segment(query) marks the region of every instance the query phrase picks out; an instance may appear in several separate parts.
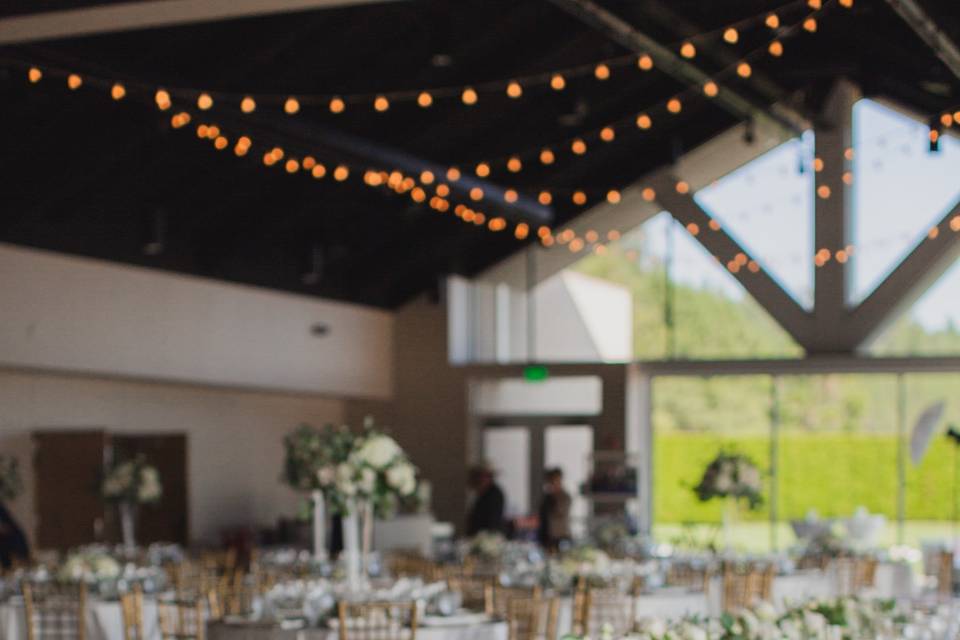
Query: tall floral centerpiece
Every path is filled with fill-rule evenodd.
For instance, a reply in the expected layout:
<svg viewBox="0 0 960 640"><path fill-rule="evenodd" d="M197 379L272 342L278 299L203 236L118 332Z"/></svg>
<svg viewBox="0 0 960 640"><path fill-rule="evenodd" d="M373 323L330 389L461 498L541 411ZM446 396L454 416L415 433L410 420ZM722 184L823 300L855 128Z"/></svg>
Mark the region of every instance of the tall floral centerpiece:
<svg viewBox="0 0 960 640"><path fill-rule="evenodd" d="M157 503L162 498L162 485L158 471L155 467L147 463L143 455L115 464L106 475L102 484L102 494L105 500L116 503L120 517L123 545L128 554L136 549L135 534L135 526L138 507L143 504Z"/></svg>
<svg viewBox="0 0 960 640"><path fill-rule="evenodd" d="M366 558L371 546L374 515L387 516L393 514L401 500L414 497L417 490L416 470L405 453L394 439L379 429L368 418L361 433L354 433L347 426L338 427L328 426L321 430L303 425L286 438L285 481L294 488L313 492L315 503L320 502L334 513L342 516L345 564L350 590L359 590L361 565L366 566ZM317 511L315 507L315 547L317 543L317 529L322 529L323 523L317 521Z"/></svg>
<svg viewBox="0 0 960 640"><path fill-rule="evenodd" d="M13 501L22 491L23 486L19 470L19 464L17 458L10 455L0 454L0 500L5 501Z"/></svg>
<svg viewBox="0 0 960 640"><path fill-rule="evenodd" d="M703 503L718 498L725 500L726 504L723 514L723 528L725 545L728 550L731 545L731 529L741 504L745 504L749 510L759 509L763 502L761 472L750 458L741 454L721 452L707 466L699 483L693 488L698 499Z"/></svg>

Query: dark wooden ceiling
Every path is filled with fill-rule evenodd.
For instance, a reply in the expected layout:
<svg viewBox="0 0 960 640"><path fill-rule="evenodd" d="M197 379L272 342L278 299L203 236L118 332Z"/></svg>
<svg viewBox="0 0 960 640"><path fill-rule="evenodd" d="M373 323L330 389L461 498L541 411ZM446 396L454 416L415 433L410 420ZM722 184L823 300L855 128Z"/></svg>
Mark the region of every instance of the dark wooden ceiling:
<svg viewBox="0 0 960 640"><path fill-rule="evenodd" d="M524 246L508 232L494 233L414 203L410 197L364 186L356 175L346 182L318 181L262 166L260 145L280 144L291 150L345 153L326 142L343 138L376 154L396 153L440 166L471 167L479 160L551 145L635 114L686 88L663 72L616 68L610 81L571 77L564 92L529 87L519 101L484 92L476 108L440 98L429 110L396 101L384 115L355 104L339 115L305 103L296 119L264 104L252 118L221 102L182 131L170 128L170 113L156 110L149 87L201 88L216 92L290 95L347 94L478 84L588 63L628 53L605 36L545 0L427 0L393 2L31 43L3 48L0 93L1 241L161 269L392 308L433 287L448 273L474 274ZM762 105L784 97L799 111L812 115L835 78L848 76L870 95L889 96L929 115L960 104L960 82L882 0L857 0L853 10L836 8L822 18L817 34L789 40L784 58L755 63L755 78L735 83L737 90ZM516 176L496 165L489 181L526 191L586 189L594 199L611 188L621 188L736 123L736 118L706 99L692 99L682 111L647 132L625 129L611 144L593 144L582 158L561 153L550 168L527 162ZM804 15L803 3L763 0L621 0L602 5L666 45L775 8L786 18ZM93 80L71 93L53 70L37 86L25 82L22 64L75 71L87 77L124 81L131 95L117 103ZM232 137L248 131L255 140L254 152L242 159L198 140L192 129L199 121L216 122ZM714 39L705 41L695 62L710 73L724 66L718 49L747 51L763 42L761 30L745 30L736 49ZM924 6L956 41L960 41L960 10L955 0L925 0ZM558 226L584 211L559 196L551 208ZM29 5L31 12L78 5L50 0ZM319 278L305 281L315 247ZM161 237L162 251L145 251L145 245Z"/></svg>

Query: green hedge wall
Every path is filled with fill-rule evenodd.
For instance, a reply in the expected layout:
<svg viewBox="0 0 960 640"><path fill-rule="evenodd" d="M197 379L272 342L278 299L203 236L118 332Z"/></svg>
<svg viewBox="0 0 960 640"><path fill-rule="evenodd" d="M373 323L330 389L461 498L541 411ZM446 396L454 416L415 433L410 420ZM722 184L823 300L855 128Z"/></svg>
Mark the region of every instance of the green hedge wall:
<svg viewBox="0 0 960 640"><path fill-rule="evenodd" d="M897 445L896 436L822 432L818 433L785 433L780 435L778 500L780 520L803 518L811 507L823 517L849 516L859 505L892 519L896 519ZM723 437L708 433L670 432L656 435L654 443L654 519L659 522L721 522L720 502L699 503L691 489L698 481L704 468L721 448L750 455L765 472L770 470L770 439L762 436ZM907 461L906 517L910 519L949 520L952 515L953 468L955 452L945 438L938 438L931 446L925 458L917 468ZM766 503L761 510L745 515L744 519L768 519L772 480L767 472L765 492Z"/></svg>

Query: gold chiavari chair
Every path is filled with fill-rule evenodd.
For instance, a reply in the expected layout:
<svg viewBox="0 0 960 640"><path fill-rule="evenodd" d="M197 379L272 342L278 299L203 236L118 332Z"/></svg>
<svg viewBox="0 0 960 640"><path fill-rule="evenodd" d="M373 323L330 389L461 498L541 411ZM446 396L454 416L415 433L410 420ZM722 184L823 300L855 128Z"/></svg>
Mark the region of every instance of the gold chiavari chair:
<svg viewBox="0 0 960 640"><path fill-rule="evenodd" d="M447 583L450 590L459 594L462 599L463 606L468 609L476 611L482 611L490 615L494 614L494 585L492 579L478 576L461 576L457 577L447 578Z"/></svg>
<svg viewBox="0 0 960 640"><path fill-rule="evenodd" d="M432 561L415 551L398 551L391 556L388 564L391 574L395 577L417 577L427 580L432 580L438 576L438 568Z"/></svg>
<svg viewBox="0 0 960 640"><path fill-rule="evenodd" d="M772 565L758 566L754 565L742 570L732 566L725 566L722 574L723 590L723 611L730 612L749 607L761 601L770 601L772 596L772 587L775 569Z"/></svg>
<svg viewBox="0 0 960 640"><path fill-rule="evenodd" d="M712 577L712 573L708 566L696 566L688 562L676 562L671 564L668 570L666 578L666 583L668 586L683 587L692 591L705 592L709 591L709 584Z"/></svg>
<svg viewBox="0 0 960 640"><path fill-rule="evenodd" d="M542 597L542 590L540 586L526 587L519 586L507 587L499 585L494 585L492 592L492 607L487 610L488 615L494 615L501 618L506 618L508 613L508 605L511 600L517 598L533 598L538 599Z"/></svg>
<svg viewBox="0 0 960 640"><path fill-rule="evenodd" d="M22 588L23 593L27 640L85 640L85 617L87 594L86 587L83 583L66 585L24 582Z"/></svg>
<svg viewBox="0 0 960 640"><path fill-rule="evenodd" d="M636 594L632 592L625 592L615 588L589 588L580 590L574 596L574 630L578 635L589 636L599 636L604 628L610 629L617 638L632 632L635 625L636 615Z"/></svg>
<svg viewBox="0 0 960 640"><path fill-rule="evenodd" d="M172 600L162 600L158 602L158 616L161 639L166 640L205 640L205 598L179 598Z"/></svg>
<svg viewBox="0 0 960 640"><path fill-rule="evenodd" d="M542 599L538 597L517 597L509 600L507 610L507 620L509 632L509 640L554 640L557 636L557 631L559 612L559 600L555 598Z"/></svg>
<svg viewBox="0 0 960 640"><path fill-rule="evenodd" d="M865 557L845 557L836 559L834 566L836 581L836 594L843 596L856 595L866 589L872 588L875 584L876 569L878 563L875 558Z"/></svg>
<svg viewBox="0 0 960 640"><path fill-rule="evenodd" d="M949 551L940 551L937 555L937 585L938 595L945 598L949 598L953 596L954 568L954 554Z"/></svg>
<svg viewBox="0 0 960 640"><path fill-rule="evenodd" d="M121 595L120 599L124 640L144 640L143 597L142 590L139 585L135 585L130 591Z"/></svg>
<svg viewBox="0 0 960 640"><path fill-rule="evenodd" d="M417 629L417 607L415 601L403 602L355 603L340 602L338 606L339 640L415 640Z"/></svg>

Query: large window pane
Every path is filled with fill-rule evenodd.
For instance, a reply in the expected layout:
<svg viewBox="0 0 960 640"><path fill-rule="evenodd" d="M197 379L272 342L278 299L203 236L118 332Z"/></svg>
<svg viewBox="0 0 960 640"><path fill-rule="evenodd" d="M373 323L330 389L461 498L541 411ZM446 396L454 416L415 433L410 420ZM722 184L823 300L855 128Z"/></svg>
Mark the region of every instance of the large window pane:
<svg viewBox="0 0 960 640"><path fill-rule="evenodd" d="M747 513L743 509L731 532L734 548L755 551L770 549L769 510L769 483L766 478L770 465L770 416L771 380L768 376L698 378L682 377L656 378L653 389L654 407L654 536L660 541L683 545L694 543L723 545L721 525L724 506L722 501L699 502L693 491L707 465L722 451L747 455L755 462L765 477L765 503L760 510Z"/></svg>

